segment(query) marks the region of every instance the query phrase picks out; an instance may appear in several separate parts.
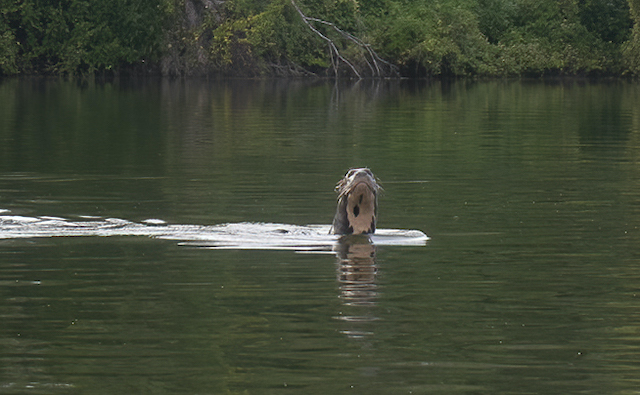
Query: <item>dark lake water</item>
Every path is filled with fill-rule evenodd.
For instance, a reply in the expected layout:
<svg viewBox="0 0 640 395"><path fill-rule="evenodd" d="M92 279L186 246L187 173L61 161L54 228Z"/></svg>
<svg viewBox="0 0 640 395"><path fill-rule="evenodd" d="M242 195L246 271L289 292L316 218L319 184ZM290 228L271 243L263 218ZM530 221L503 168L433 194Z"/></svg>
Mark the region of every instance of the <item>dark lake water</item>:
<svg viewBox="0 0 640 395"><path fill-rule="evenodd" d="M640 388L640 85L623 82L366 82L347 84L271 81L165 81L86 83L26 79L0 81L0 215L30 218L49 216L69 221L114 218L140 223L149 218L187 226L264 222L293 225L330 224L335 208L335 184L350 167L369 166L382 181L379 228L421 230L432 238L424 245L360 245L368 258L341 263L333 252L303 253L287 249L212 249L144 236L0 238L0 394L501 394L636 393Z"/></svg>

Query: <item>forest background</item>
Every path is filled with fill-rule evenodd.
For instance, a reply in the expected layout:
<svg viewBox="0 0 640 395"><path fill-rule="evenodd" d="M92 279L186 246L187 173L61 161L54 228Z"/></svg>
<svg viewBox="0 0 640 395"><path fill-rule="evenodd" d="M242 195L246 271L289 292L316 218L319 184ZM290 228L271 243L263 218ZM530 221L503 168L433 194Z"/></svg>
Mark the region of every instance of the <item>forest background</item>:
<svg viewBox="0 0 640 395"><path fill-rule="evenodd" d="M266 76L418 77L493 76L640 76L640 0L0 0L0 75L112 75L146 73L181 76L206 75L247 77Z"/></svg>

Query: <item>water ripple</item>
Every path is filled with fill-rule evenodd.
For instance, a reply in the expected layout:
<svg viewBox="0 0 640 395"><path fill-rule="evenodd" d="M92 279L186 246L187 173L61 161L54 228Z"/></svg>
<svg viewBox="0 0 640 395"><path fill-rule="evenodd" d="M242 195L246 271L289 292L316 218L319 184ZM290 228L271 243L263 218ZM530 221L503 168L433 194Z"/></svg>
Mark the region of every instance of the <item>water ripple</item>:
<svg viewBox="0 0 640 395"><path fill-rule="evenodd" d="M208 248L249 249L270 249L308 251L330 251L338 240L339 236L329 234L330 225L298 225L274 223L258 223L248 222L213 225L169 224L160 219L148 219L139 223L117 218L81 217L77 220L46 216L34 217L15 215L10 215L8 210L0 209L0 239L55 237L86 237L141 236L179 241L183 245ZM417 230L379 229L376 234L371 236L371 241L377 245L425 245L429 238L422 232Z"/></svg>

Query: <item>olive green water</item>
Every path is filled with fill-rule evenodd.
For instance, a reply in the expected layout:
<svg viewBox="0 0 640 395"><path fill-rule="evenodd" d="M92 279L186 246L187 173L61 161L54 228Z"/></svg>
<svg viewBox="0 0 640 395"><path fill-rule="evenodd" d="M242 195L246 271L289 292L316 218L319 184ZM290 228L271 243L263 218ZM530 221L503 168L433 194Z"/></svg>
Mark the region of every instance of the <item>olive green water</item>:
<svg viewBox="0 0 640 395"><path fill-rule="evenodd" d="M418 229L432 237L426 246L378 246L373 258L340 265L333 254L306 254L280 250L202 249L146 237L61 237L0 240L0 394L502 394L637 393L640 388L640 85L625 83L536 82L438 83L387 82L336 86L331 83L156 81L89 84L35 80L0 80L0 209L4 215L119 218L135 221L153 218L176 224L206 225L249 221L294 224L330 224L334 208L334 184L351 166L370 166L386 189L380 200L380 227Z"/></svg>

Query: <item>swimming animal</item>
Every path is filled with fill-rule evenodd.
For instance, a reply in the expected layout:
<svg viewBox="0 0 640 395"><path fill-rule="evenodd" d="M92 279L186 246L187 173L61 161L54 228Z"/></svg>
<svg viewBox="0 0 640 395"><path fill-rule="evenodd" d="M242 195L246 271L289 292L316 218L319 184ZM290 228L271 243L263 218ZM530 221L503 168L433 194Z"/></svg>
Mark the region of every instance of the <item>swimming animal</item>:
<svg viewBox="0 0 640 395"><path fill-rule="evenodd" d="M378 193L381 189L370 169L366 168L352 168L346 174L343 179L338 182L335 189L338 194L337 207L330 233L343 235L352 234L373 234L376 229L378 198Z"/></svg>

